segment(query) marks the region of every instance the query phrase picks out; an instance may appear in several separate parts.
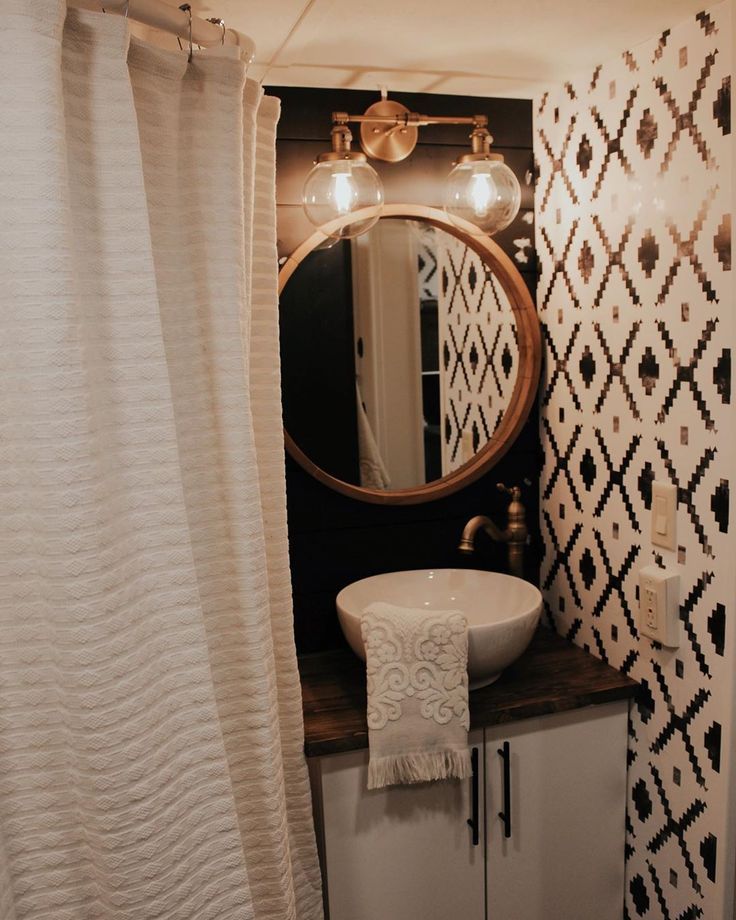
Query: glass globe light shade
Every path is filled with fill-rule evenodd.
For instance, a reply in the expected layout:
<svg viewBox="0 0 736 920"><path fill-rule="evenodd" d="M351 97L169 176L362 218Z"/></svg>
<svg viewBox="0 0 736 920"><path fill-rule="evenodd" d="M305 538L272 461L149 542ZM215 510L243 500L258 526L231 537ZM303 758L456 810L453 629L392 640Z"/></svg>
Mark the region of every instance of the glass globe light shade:
<svg viewBox="0 0 736 920"><path fill-rule="evenodd" d="M352 238L369 230L379 219L384 199L382 182L374 169L366 162L365 157L333 158L317 163L306 177L302 196L305 213L312 224L321 229L325 224L338 219L347 219L351 214L367 209L374 209L367 215L358 217L355 221L347 220L329 236L339 239Z"/></svg>
<svg viewBox="0 0 736 920"><path fill-rule="evenodd" d="M521 200L521 191L519 183L512 170L500 160L477 159L461 162L449 173L445 188L445 210L452 222L462 228L462 222L468 222L478 227L478 233L494 234L510 225L519 211Z"/></svg>

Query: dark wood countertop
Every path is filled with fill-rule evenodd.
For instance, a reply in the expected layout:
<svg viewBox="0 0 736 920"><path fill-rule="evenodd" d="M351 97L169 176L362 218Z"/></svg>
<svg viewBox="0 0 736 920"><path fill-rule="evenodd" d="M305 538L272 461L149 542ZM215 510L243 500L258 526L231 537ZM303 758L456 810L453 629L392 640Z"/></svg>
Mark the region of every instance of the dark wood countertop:
<svg viewBox="0 0 736 920"><path fill-rule="evenodd" d="M470 692L471 729L618 700L631 698L637 685L634 681L541 626L526 652L490 686ZM302 687L305 730L305 752L309 758L368 747L366 713L365 666L348 648L300 656L299 661Z"/></svg>

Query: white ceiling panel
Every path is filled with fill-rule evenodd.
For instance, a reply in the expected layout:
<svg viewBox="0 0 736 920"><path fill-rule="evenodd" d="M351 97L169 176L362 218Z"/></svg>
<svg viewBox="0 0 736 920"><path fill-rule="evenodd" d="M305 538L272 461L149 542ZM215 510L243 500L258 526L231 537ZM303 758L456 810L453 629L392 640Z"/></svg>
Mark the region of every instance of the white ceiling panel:
<svg viewBox="0 0 736 920"><path fill-rule="evenodd" d="M208 0L194 0L193 7L199 15L222 16L230 26L251 35L259 48L252 74L270 85L281 85L375 89L382 83L394 91L530 97L550 83L562 81L658 34L701 9L704 0L526 0L522 3L511 0L466 0L462 3L434 0Z"/></svg>

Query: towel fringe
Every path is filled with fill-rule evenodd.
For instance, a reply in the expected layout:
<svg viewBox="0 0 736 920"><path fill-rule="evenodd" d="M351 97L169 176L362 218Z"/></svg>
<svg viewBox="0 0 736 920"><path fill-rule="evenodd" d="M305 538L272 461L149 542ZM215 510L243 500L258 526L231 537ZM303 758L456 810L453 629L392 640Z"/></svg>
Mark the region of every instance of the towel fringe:
<svg viewBox="0 0 736 920"><path fill-rule="evenodd" d="M371 756L368 771L368 789L375 789L390 785L415 783L450 778L464 779L472 774L471 758L469 749L460 750L449 749L440 751L408 753L375 758Z"/></svg>

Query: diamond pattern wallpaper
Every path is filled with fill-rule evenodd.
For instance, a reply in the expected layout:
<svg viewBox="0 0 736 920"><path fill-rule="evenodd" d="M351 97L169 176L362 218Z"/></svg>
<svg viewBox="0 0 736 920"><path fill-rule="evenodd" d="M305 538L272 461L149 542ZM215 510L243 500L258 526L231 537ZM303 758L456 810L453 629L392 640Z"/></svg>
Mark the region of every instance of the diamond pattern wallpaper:
<svg viewBox="0 0 736 920"><path fill-rule="evenodd" d="M544 452L541 523L545 552L541 574L549 622L561 633L641 683L630 725L625 918L723 920L734 853L727 851L727 789L734 714L733 603L735 558L729 496L735 454L730 362L734 339L731 234L731 27L725 2L535 101L536 227L540 275L538 301L546 351L540 422ZM678 568L681 587L681 645L675 650L663 649L638 633L638 569L652 563ZM677 551L654 548L650 543L652 481L672 482L678 490Z"/></svg>
<svg viewBox="0 0 736 920"><path fill-rule="evenodd" d="M475 252L459 239L438 231L435 235L439 279L440 403L442 410L442 474L446 475L462 465L487 443L505 413L515 385L519 359L517 329L512 306L500 283Z"/></svg>

